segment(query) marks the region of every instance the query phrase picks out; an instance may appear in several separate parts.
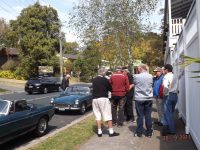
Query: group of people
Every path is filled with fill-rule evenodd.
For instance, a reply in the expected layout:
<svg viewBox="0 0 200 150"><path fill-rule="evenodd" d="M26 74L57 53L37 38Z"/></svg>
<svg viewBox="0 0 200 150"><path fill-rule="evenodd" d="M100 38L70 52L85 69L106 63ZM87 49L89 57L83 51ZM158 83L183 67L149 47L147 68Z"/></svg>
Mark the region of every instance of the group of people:
<svg viewBox="0 0 200 150"><path fill-rule="evenodd" d="M108 123L109 136L111 137L120 135L112 130L114 125L120 127L124 125L124 121L131 122L135 122L133 107L133 100L135 101L135 105L137 116L137 125L136 130L133 135L141 138L144 133L143 122L144 118L145 120L146 129L145 134L147 137L151 137L153 133L151 112L152 112L153 99L156 101L157 110L159 118L156 123L160 126L164 126L163 127L162 135L175 134L175 125L173 117L173 113L177 102L177 80L172 72L173 68L170 64L166 64L163 69L158 67L154 70L155 74L154 78L148 71L148 66L144 64L140 64L137 68L138 70L138 74L131 75L127 67L117 67L113 73L108 76L106 74L106 69L99 69L98 76L94 78L92 82L93 88L93 101L92 105L94 114L96 119L98 129L97 134L100 138L102 135L102 120ZM111 97L109 94L111 91Z"/></svg>

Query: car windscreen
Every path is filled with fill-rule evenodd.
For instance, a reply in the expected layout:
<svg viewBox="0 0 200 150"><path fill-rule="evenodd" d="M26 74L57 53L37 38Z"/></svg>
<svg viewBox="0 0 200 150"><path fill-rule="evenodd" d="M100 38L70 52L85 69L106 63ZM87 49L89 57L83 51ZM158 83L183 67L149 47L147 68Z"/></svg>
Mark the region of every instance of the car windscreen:
<svg viewBox="0 0 200 150"><path fill-rule="evenodd" d="M32 83L32 84L36 83L40 83L41 81L41 79L30 79L29 78L28 83Z"/></svg>
<svg viewBox="0 0 200 150"><path fill-rule="evenodd" d="M68 94L89 94L90 92L90 91L89 87L79 86L71 86L67 88L66 87L65 93Z"/></svg>
<svg viewBox="0 0 200 150"><path fill-rule="evenodd" d="M6 101L0 100L0 114L6 114L8 111L9 107L9 103Z"/></svg>

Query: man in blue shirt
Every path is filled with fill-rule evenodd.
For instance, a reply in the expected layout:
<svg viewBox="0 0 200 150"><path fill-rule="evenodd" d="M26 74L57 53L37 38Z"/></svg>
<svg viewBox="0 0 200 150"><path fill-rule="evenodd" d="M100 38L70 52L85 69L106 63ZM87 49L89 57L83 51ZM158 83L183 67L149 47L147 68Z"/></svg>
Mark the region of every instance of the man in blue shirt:
<svg viewBox="0 0 200 150"><path fill-rule="evenodd" d="M153 85L153 96L156 102L157 111L158 115L158 121L156 122L154 122L160 126L164 125L163 124L163 109L162 107L163 99L160 94L160 90L162 83L163 79L162 68L158 67L153 71L155 72L155 76L153 82L154 80Z"/></svg>

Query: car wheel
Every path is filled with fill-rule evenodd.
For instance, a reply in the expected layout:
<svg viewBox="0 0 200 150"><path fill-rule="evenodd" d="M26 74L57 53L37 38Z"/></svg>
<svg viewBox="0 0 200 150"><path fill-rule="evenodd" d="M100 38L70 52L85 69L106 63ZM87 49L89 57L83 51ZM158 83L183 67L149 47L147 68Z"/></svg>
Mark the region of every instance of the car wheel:
<svg viewBox="0 0 200 150"><path fill-rule="evenodd" d="M46 87L43 89L43 93L46 94L48 93L48 89Z"/></svg>
<svg viewBox="0 0 200 150"><path fill-rule="evenodd" d="M39 122L38 122L36 130L36 134L37 136L41 136L45 134L47 130L48 124L47 118L45 117L41 117L43 118L40 118Z"/></svg>
<svg viewBox="0 0 200 150"><path fill-rule="evenodd" d="M84 103L81 105L80 114L84 114L86 111L86 104Z"/></svg>
<svg viewBox="0 0 200 150"><path fill-rule="evenodd" d="M28 94L32 94L32 92L28 92Z"/></svg>

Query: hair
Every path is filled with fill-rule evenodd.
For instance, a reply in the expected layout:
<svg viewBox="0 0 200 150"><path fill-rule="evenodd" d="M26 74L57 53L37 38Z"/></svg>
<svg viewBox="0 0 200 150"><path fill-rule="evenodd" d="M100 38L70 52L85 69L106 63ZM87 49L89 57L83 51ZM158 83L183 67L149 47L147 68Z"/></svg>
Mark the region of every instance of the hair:
<svg viewBox="0 0 200 150"><path fill-rule="evenodd" d="M173 68L171 64L166 64L164 67L164 69L166 69L170 72L174 71L173 70Z"/></svg>
<svg viewBox="0 0 200 150"><path fill-rule="evenodd" d="M100 75L104 76L106 73L106 69L100 68L98 71L98 75Z"/></svg>
<svg viewBox="0 0 200 150"><path fill-rule="evenodd" d="M143 70L147 71L148 70L148 66L145 64L141 64L137 67L140 68Z"/></svg>

